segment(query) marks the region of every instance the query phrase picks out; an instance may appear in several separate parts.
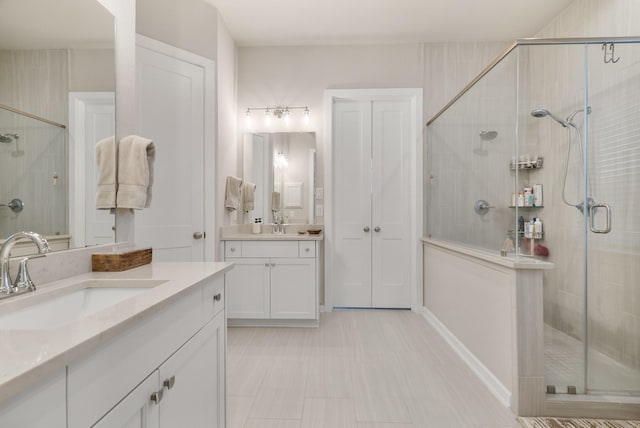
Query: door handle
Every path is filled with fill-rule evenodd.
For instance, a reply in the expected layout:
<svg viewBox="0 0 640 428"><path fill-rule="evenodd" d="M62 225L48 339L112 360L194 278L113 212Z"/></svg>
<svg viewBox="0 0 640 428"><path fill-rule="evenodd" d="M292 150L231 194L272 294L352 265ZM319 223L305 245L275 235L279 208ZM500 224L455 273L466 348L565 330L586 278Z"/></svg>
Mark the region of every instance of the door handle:
<svg viewBox="0 0 640 428"><path fill-rule="evenodd" d="M365 226L363 230L365 232L369 232L370 230L371 229L367 226Z"/></svg>
<svg viewBox="0 0 640 428"><path fill-rule="evenodd" d="M193 234L193 238L197 240L202 239L204 235L202 232L194 232Z"/></svg>
<svg viewBox="0 0 640 428"><path fill-rule="evenodd" d="M376 232L380 232L381 230L381 228L379 227L375 227L374 230Z"/></svg>
<svg viewBox="0 0 640 428"><path fill-rule="evenodd" d="M611 209L609 204L603 203L594 203L589 206L589 217L590 215L589 225L591 232L595 233L604 234L611 232ZM605 229L596 229L594 222L594 216L596 208L604 208L606 211L606 224Z"/></svg>

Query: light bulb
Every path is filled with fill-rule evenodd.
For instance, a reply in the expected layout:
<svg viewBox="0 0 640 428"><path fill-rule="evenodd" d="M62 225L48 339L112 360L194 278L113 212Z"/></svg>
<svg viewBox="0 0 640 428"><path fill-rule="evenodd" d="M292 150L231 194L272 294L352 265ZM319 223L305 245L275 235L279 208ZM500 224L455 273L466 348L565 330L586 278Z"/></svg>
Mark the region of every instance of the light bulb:
<svg viewBox="0 0 640 428"><path fill-rule="evenodd" d="M269 127L271 123L271 114L269 109L267 108L265 112L265 123L267 127Z"/></svg>
<svg viewBox="0 0 640 428"><path fill-rule="evenodd" d="M290 123L290 112L287 107L286 109L285 107L284 113L283 111L284 116L285 126L288 127L289 127Z"/></svg>
<svg viewBox="0 0 640 428"><path fill-rule="evenodd" d="M304 121L305 125L308 125L309 123L309 117L310 113L308 107L305 107L304 114Z"/></svg>
<svg viewBox="0 0 640 428"><path fill-rule="evenodd" d="M245 124L247 128L251 128L252 126L252 117L250 109L247 109L246 114L245 120Z"/></svg>

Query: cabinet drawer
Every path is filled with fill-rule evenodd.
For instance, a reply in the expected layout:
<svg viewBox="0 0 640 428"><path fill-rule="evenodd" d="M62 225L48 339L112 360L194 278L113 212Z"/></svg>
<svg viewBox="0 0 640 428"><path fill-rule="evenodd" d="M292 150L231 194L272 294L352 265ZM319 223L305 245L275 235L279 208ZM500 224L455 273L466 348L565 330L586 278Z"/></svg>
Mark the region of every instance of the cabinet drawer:
<svg viewBox="0 0 640 428"><path fill-rule="evenodd" d="M299 241L299 257L302 258L314 258L316 255L315 245L315 241Z"/></svg>
<svg viewBox="0 0 640 428"><path fill-rule="evenodd" d="M242 257L251 258L261 258L265 257L276 258L293 258L298 257L298 241L242 241Z"/></svg>
<svg viewBox="0 0 640 428"><path fill-rule="evenodd" d="M242 241L225 241L225 259L242 257Z"/></svg>
<svg viewBox="0 0 640 428"><path fill-rule="evenodd" d="M204 293L203 297L204 307L204 322L207 322L224 309L225 303L225 292L224 288L225 278L219 275L212 280L204 284Z"/></svg>

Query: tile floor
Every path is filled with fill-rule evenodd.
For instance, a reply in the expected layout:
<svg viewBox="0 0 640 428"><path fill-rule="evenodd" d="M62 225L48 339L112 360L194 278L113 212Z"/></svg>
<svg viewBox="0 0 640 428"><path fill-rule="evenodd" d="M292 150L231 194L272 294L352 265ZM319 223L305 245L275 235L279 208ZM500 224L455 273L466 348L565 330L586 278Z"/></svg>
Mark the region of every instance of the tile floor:
<svg viewBox="0 0 640 428"><path fill-rule="evenodd" d="M421 316L407 311L354 310L322 313L320 328L228 328L227 381L227 428L301 428L314 427L343 428L521 428L511 411L502 406Z"/></svg>

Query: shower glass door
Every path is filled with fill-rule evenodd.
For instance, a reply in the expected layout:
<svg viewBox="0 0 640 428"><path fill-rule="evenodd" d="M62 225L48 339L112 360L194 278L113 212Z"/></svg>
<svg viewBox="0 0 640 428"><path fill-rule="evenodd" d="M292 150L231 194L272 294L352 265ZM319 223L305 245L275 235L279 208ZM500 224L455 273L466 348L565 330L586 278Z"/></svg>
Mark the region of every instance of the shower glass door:
<svg viewBox="0 0 640 428"><path fill-rule="evenodd" d="M586 130L585 135L586 168L584 188L584 205L590 207L586 220L586 315L587 339L586 352L586 392L592 393L640 395L640 43L601 43L587 45L585 65L587 80L587 103L592 113L583 116Z"/></svg>

